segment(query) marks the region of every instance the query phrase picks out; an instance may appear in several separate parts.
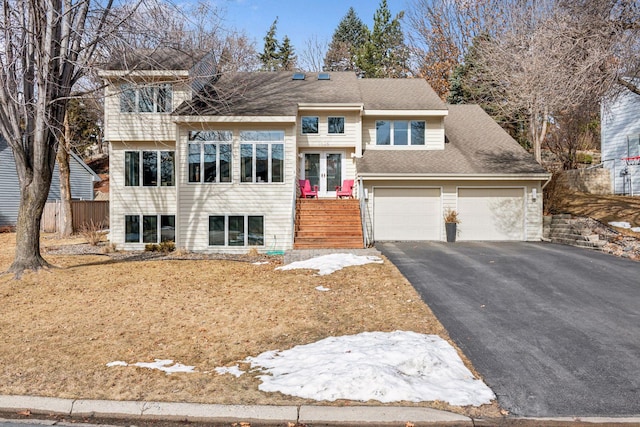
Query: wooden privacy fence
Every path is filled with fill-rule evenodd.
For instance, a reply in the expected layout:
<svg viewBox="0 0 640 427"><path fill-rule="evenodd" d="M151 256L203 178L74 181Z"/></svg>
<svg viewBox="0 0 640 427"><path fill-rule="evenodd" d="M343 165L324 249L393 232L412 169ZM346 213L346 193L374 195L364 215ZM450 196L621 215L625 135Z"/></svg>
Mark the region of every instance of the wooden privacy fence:
<svg viewBox="0 0 640 427"><path fill-rule="evenodd" d="M105 229L109 227L109 201L86 201L72 200L71 205L73 217L73 228L76 232L81 230L83 226L92 223ZM60 200L47 202L44 209L41 222L41 231L46 232L56 232L61 228L60 224L62 220L62 204Z"/></svg>

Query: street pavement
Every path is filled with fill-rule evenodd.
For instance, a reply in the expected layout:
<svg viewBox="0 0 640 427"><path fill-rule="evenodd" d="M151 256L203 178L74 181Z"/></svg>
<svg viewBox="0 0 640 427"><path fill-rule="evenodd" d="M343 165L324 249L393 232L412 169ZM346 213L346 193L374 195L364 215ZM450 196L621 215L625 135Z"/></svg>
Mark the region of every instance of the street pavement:
<svg viewBox="0 0 640 427"><path fill-rule="evenodd" d="M452 244L431 242L388 242L375 246L392 261L413 285L497 396L501 406L516 416L539 417L638 416L640 412L640 263L585 249L544 243L511 243L457 242Z"/></svg>

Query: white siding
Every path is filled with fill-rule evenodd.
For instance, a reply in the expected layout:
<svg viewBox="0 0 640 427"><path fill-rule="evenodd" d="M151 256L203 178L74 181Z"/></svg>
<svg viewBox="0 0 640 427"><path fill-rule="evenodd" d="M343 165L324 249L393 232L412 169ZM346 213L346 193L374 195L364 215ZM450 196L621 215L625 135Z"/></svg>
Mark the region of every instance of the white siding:
<svg viewBox="0 0 640 427"><path fill-rule="evenodd" d="M390 118L386 117L365 117L363 121L363 143L364 149L415 149L438 150L443 150L445 142L444 125L444 117L394 117ZM426 128L425 133L425 146L402 146L398 147L384 146L376 146L376 120L424 120Z"/></svg>
<svg viewBox="0 0 640 427"><path fill-rule="evenodd" d="M625 157L632 157L640 155L640 96L626 90L619 97L604 104L601 115L601 142L602 160L605 167L611 170L613 187L615 194L630 193L629 177L631 180L631 184L634 194L640 194L640 166L629 165L627 169L629 174L626 178L620 174L627 165L621 159Z"/></svg>
<svg viewBox="0 0 640 427"><path fill-rule="evenodd" d="M140 250L144 248L144 243L125 243L125 215L176 215L177 187L163 187L125 186L125 151L134 150L175 150L175 144L171 141L165 141L161 143L145 142L111 142L109 151L110 173L110 241L119 247L134 250Z"/></svg>
<svg viewBox="0 0 640 427"><path fill-rule="evenodd" d="M178 178L179 194L178 199L177 246L195 251L212 252L246 253L251 247L231 247L209 246L208 241L209 215L256 215L264 217L264 246L255 248L262 252L283 251L293 246L293 226L297 155L296 157L294 125L244 125L225 124L224 127L208 126L206 130L233 130L232 183L188 183L188 164L187 151L188 129L182 129L179 135L178 166ZM239 130L285 130L285 174L283 183L240 183L240 147Z"/></svg>
<svg viewBox="0 0 640 427"><path fill-rule="evenodd" d="M176 126L170 113L124 113L120 112L120 82L114 81L105 90L104 106L105 110L105 132L104 139L108 141L158 141L175 140ZM172 102L174 109L191 96L190 88L187 83L174 83L173 87Z"/></svg>
<svg viewBox="0 0 640 427"><path fill-rule="evenodd" d="M361 137L358 133L361 118L359 113L349 112L339 112L333 113L321 112L305 111L299 113L297 131L297 143L299 148L307 148L356 147ZM303 116L319 117L319 125L318 134L302 134L300 121ZM328 117L345 117L345 125L344 134L328 134Z"/></svg>

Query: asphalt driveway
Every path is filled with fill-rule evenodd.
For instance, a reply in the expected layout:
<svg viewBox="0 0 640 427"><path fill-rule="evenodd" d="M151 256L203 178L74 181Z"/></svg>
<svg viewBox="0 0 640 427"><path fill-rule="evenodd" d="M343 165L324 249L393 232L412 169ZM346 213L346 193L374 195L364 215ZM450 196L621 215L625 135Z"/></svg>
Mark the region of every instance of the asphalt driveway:
<svg viewBox="0 0 640 427"><path fill-rule="evenodd" d="M414 286L496 394L502 407L518 416L607 416L640 415L640 263L584 249L544 243L477 243L393 242L377 244L377 248L394 263Z"/></svg>

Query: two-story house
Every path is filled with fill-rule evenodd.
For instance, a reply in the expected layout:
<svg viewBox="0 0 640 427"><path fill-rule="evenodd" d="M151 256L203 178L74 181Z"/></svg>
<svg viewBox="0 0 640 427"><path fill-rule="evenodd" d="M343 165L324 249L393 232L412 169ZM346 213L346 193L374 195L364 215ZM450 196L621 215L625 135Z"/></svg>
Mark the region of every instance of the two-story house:
<svg viewBox="0 0 640 427"><path fill-rule="evenodd" d="M505 240L536 241L542 238L542 187L550 176L478 106L446 106L423 79L361 79L349 72L315 73L268 72L228 74L192 89L189 73L167 62L162 66L139 67L133 70L117 65L101 72L108 85L105 101L105 138L110 142L111 241L121 248L140 249L147 243L174 239L177 247L192 251L241 253L253 248L263 252L280 252L297 246L300 206L321 206L323 201L336 200L336 188L346 180L356 180L354 192L359 227L364 229L356 245L348 242L347 247L362 246L369 240L445 240L443 213L450 208L460 212L459 240ZM308 180L318 191L318 199L300 200L299 180ZM345 205L319 210L318 215L335 216ZM321 227L334 229L339 234L342 227L332 218ZM317 240L317 246L329 245L326 238Z"/></svg>

